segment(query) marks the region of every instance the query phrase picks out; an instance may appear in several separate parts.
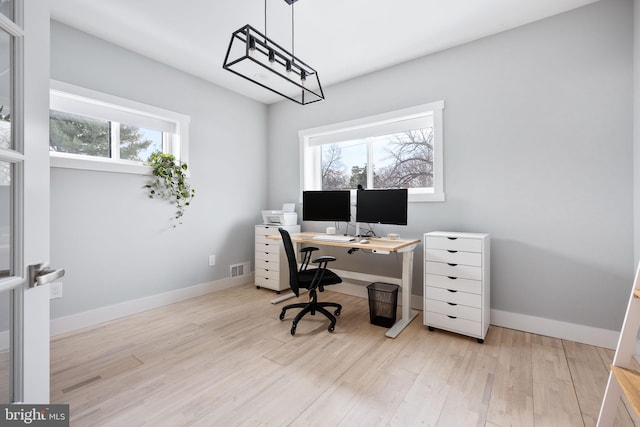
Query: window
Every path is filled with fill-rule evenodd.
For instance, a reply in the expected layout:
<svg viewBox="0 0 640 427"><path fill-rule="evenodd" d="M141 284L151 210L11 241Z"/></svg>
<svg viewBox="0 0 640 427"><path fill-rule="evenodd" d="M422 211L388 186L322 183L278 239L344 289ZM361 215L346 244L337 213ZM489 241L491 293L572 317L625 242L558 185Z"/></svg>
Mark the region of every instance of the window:
<svg viewBox="0 0 640 427"><path fill-rule="evenodd" d="M60 167L143 174L149 171L143 164L152 152L157 151L173 154L179 161L188 162L188 116L60 82L52 81L50 95L50 144L51 166Z"/></svg>
<svg viewBox="0 0 640 427"><path fill-rule="evenodd" d="M356 190L360 184L363 188L408 188L410 201L444 201L442 117L444 101L431 103L393 112L328 126L300 131L301 153L301 190Z"/></svg>

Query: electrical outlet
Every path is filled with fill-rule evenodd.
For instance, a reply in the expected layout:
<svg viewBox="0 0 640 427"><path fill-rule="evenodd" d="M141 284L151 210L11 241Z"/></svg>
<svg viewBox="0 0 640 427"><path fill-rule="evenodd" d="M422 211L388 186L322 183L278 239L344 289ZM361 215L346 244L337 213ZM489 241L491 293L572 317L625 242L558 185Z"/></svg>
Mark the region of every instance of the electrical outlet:
<svg viewBox="0 0 640 427"><path fill-rule="evenodd" d="M57 299L62 297L62 282L52 282L50 286L50 299Z"/></svg>
<svg viewBox="0 0 640 427"><path fill-rule="evenodd" d="M216 261L215 259L215 255L210 255L208 260L208 264L210 267L215 266Z"/></svg>

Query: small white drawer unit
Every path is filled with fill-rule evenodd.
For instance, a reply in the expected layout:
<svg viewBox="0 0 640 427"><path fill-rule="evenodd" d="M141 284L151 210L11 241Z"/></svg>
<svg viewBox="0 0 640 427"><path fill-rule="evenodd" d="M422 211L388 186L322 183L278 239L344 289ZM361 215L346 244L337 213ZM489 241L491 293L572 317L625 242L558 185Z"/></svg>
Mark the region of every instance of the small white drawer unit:
<svg viewBox="0 0 640 427"><path fill-rule="evenodd" d="M279 235L278 227L282 227L290 233L300 233L300 225L284 226L262 224L255 226L255 284L256 288L267 288L279 292L289 288L289 273L286 255L281 241L266 239L270 235Z"/></svg>
<svg viewBox="0 0 640 427"><path fill-rule="evenodd" d="M490 317L490 238L489 234L448 232L431 232L424 234L424 324L432 331L436 328L447 330L477 338L479 343L483 342L489 327Z"/></svg>

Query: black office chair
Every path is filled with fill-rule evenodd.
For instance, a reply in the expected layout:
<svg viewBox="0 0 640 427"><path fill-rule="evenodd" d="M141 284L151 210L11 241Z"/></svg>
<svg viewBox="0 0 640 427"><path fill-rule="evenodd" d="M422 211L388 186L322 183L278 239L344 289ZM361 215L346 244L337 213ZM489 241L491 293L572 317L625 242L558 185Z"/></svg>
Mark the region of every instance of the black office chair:
<svg viewBox="0 0 640 427"><path fill-rule="evenodd" d="M335 316L339 316L342 308L340 304L329 302L317 302L317 292L323 292L325 286L341 283L342 279L334 273L326 268L328 263L337 259L332 256L321 256L310 262L318 264L318 268L307 268L313 252L319 249L314 247L306 247L301 250L303 257L299 270L297 264L294 247L289 234L285 229L279 228L287 257L290 275L290 288L298 298L301 287L309 290L309 303L297 303L284 306L279 316L280 320L284 320L286 311L295 308L303 308L293 319L291 330L291 335L295 335L296 327L301 318L308 313L314 315L319 312L326 316L331 322L328 331L333 332L335 328L336 320ZM324 307L335 307L334 316Z"/></svg>

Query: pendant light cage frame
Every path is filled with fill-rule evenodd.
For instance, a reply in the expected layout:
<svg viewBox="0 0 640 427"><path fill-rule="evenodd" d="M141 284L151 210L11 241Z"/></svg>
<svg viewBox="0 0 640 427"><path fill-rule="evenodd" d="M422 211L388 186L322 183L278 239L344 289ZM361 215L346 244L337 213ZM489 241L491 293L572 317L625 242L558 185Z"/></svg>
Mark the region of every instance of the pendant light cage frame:
<svg viewBox="0 0 640 427"><path fill-rule="evenodd" d="M250 25L245 25L232 33L231 39L226 53L223 68L260 86L299 104L304 105L324 100L324 95L317 71L261 32ZM286 3L291 4L298 0L285 0ZM266 26L266 8L265 10L265 28Z"/></svg>

